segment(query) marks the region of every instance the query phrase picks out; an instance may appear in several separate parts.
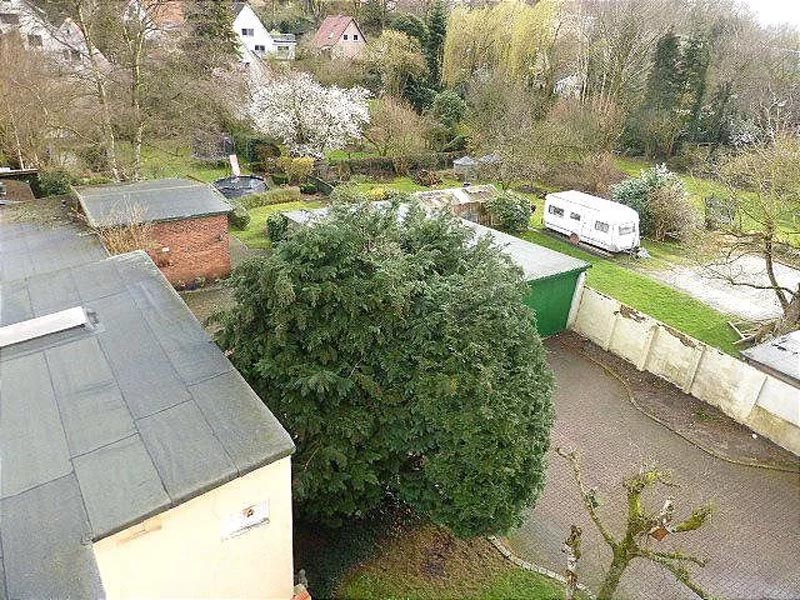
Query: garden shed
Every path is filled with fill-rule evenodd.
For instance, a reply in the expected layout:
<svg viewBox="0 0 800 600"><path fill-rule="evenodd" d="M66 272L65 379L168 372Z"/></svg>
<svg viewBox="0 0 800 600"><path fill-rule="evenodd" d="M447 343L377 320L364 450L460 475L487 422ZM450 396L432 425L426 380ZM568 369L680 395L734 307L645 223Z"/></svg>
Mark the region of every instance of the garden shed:
<svg viewBox="0 0 800 600"><path fill-rule="evenodd" d="M149 181L76 188L75 193L89 225L99 231L124 228L144 224L149 226L139 234L145 237L145 249L172 284L177 287L187 287L200 281L225 277L231 272L231 263L227 215L233 209L223 195L212 186L200 182L183 179L163 179Z"/></svg>
<svg viewBox="0 0 800 600"><path fill-rule="evenodd" d="M463 180L467 180L472 178L475 176L477 168L479 164L476 160L469 156L464 156L453 161L453 168L455 175Z"/></svg>
<svg viewBox="0 0 800 600"><path fill-rule="evenodd" d="M492 235L495 244L521 268L530 290L524 302L535 311L537 319L537 328L541 336L554 335L568 328L578 308L585 280L585 273L590 264L580 260L482 225L462 219L462 223L474 230L477 236Z"/></svg>

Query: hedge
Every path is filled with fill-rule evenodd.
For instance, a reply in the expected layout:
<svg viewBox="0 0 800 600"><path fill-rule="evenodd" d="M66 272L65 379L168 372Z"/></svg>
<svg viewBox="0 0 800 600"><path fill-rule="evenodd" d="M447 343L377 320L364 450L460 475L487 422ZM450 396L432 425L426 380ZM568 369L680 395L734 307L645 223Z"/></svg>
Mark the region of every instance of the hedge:
<svg viewBox="0 0 800 600"><path fill-rule="evenodd" d="M400 159L411 172L422 169L432 170L452 168L452 161L459 157L462 153L454 152L448 153L436 153L411 155L397 159L386 157L370 157L345 159L335 163L341 174L349 176L354 175L363 175L373 177L391 177L396 175L395 162Z"/></svg>

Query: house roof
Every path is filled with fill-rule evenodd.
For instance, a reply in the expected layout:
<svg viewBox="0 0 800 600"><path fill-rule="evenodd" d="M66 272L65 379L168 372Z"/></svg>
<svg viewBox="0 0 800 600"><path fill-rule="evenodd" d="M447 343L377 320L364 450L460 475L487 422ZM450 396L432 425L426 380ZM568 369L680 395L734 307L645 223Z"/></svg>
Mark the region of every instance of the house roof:
<svg viewBox="0 0 800 600"><path fill-rule="evenodd" d="M324 48L332 46L339 40L352 21L358 28L358 25L353 17L346 15L336 15L326 17L315 34L312 42L315 47L320 48ZM364 39L363 32L362 33L362 39Z"/></svg>
<svg viewBox="0 0 800 600"><path fill-rule="evenodd" d="M234 16L235 19L247 5L247 3L245 2L233 2L232 7L232 9Z"/></svg>
<svg viewBox="0 0 800 600"><path fill-rule="evenodd" d="M747 349L741 352L749 362L756 363L769 369L784 380L790 380L796 384L800 384L800 330L784 335Z"/></svg>
<svg viewBox="0 0 800 600"><path fill-rule="evenodd" d="M88 222L93 227L106 227L126 225L136 222L155 222L177 220L228 213L232 208L221 194L210 185L185 179L162 179L130 183L75 188L75 191Z"/></svg>
<svg viewBox="0 0 800 600"><path fill-rule="evenodd" d="M0 598L97 598L104 594L90 543L121 530L251 471L289 455L294 447L291 438L207 334L144 251L140 251L0 283L0 327L78 306L91 311L92 323L0 348L0 393L3 415L0 425Z"/></svg>

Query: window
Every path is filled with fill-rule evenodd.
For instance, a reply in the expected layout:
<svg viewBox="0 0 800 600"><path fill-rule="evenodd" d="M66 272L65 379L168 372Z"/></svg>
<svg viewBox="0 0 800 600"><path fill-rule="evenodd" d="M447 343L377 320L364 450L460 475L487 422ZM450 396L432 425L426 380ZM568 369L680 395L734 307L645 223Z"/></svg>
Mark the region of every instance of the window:
<svg viewBox="0 0 800 600"><path fill-rule="evenodd" d="M252 28L242 28L241 31L243 36L247 36L251 37L254 36L254 29Z"/></svg>
<svg viewBox="0 0 800 600"><path fill-rule="evenodd" d="M289 46L285 45L280 45L279 47L278 45L278 50L282 52L288 52L289 50Z"/></svg>
<svg viewBox="0 0 800 600"><path fill-rule="evenodd" d="M578 221L582 220L580 214L573 212L571 212L570 217L570 219Z"/></svg>
<svg viewBox="0 0 800 600"><path fill-rule="evenodd" d="M30 34L27 38L29 46L34 47L42 47L43 44L41 35L36 35Z"/></svg>
<svg viewBox="0 0 800 600"><path fill-rule="evenodd" d="M343 40L347 41L349 39L349 35L347 34L343 34Z"/></svg>
<svg viewBox="0 0 800 600"><path fill-rule="evenodd" d="M564 215L564 210L554 205L550 205L548 208L548 212L556 216L563 217Z"/></svg>
<svg viewBox="0 0 800 600"><path fill-rule="evenodd" d="M624 225L619 226L619 234L622 235L626 235L630 234L634 232L636 228L634 224L628 224Z"/></svg>
<svg viewBox="0 0 800 600"><path fill-rule="evenodd" d="M353 34L353 41L358 41L359 38L358 34Z"/></svg>
<svg viewBox="0 0 800 600"><path fill-rule="evenodd" d="M4 24L15 25L19 25L19 15L11 13L0 13L0 23Z"/></svg>
<svg viewBox="0 0 800 600"><path fill-rule="evenodd" d="M604 222L596 221L595 224L595 229L604 233L607 233L609 230L609 224Z"/></svg>
<svg viewBox="0 0 800 600"><path fill-rule="evenodd" d="M266 49L265 45L258 45L258 44L254 46L255 52L259 52L263 53L267 50Z"/></svg>

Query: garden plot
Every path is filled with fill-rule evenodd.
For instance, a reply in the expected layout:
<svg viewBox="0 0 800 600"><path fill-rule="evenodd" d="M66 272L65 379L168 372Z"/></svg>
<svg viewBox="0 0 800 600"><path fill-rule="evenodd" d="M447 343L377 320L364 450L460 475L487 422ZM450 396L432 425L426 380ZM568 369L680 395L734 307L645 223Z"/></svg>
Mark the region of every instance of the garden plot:
<svg viewBox="0 0 800 600"><path fill-rule="evenodd" d="M652 272L651 275L679 289L724 313L734 315L750 321L766 320L780 316L783 312L773 289L759 289L745 285L734 285L725 279L729 276L736 281L758 286L768 286L769 282L766 274L764 260L757 256L742 256L728 265L675 266L669 270ZM775 273L779 284L790 289L796 289L800 282L800 271L781 264L775 264Z"/></svg>

